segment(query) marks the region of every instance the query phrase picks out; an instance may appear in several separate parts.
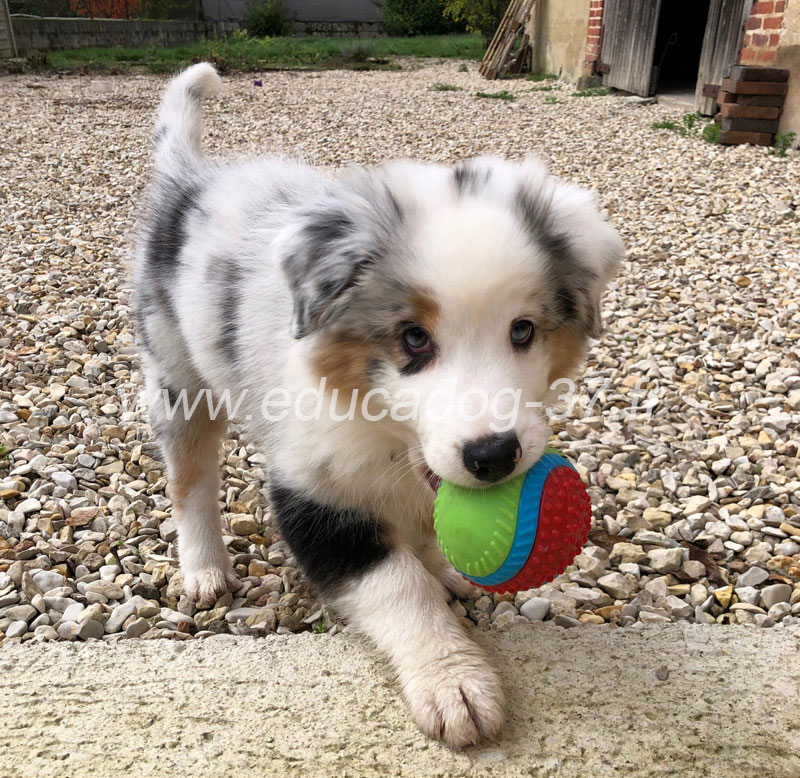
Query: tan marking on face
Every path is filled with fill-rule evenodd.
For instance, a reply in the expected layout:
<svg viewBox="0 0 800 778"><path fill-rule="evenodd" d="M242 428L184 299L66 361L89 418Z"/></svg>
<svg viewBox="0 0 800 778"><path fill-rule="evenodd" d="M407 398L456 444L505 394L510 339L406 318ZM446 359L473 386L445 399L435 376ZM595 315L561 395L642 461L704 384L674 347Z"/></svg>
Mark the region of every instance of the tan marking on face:
<svg viewBox="0 0 800 778"><path fill-rule="evenodd" d="M552 385L555 381L561 378L571 378L575 376L585 356L587 345L586 338L577 333L570 325L564 325L554 332L548 333L546 346L550 354L551 364L548 376L548 386Z"/></svg>
<svg viewBox="0 0 800 778"><path fill-rule="evenodd" d="M440 309L438 303L430 296L420 291L415 291L408 300L410 309L413 315L413 321L424 329L432 336L434 335L440 318Z"/></svg>
<svg viewBox="0 0 800 778"><path fill-rule="evenodd" d="M357 390L361 397L371 388L367 376L369 360L375 356L375 344L350 335L334 334L325 339L318 347L312 359L312 369L320 379L325 378L327 390L339 389L339 401L349 405L351 392Z"/></svg>

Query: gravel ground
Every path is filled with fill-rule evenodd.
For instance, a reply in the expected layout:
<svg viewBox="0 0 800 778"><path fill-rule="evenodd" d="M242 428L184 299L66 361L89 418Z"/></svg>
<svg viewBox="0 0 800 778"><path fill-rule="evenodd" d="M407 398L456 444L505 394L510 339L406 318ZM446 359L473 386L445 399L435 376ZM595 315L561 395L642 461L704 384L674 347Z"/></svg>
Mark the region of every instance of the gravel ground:
<svg viewBox="0 0 800 778"><path fill-rule="evenodd" d="M452 605L461 618L487 630L549 618L562 627L606 623L638 629L669 620L768 628L800 623L800 483L797 466L800 401L798 258L798 156L780 158L756 148L725 149L649 126L676 111L617 96L576 98L565 85L545 91L528 81L501 82L518 100L477 99L474 92L489 88L471 65L406 63L404 72L267 73L260 89L244 74L226 79L225 95L210 105L208 146L217 154L285 153L328 166L379 162L397 155L449 162L478 153L543 156L558 176L595 189L628 243L628 259L606 299L607 332L593 350L579 402L567 419L553 423L559 448L574 460L590 484L596 520L591 540L573 568L547 587L511 596L485 596ZM126 260L135 204L150 171L149 130L163 79L140 76L112 78L106 91L86 78L28 76L0 79L4 124L0 185L2 211L0 345L0 440L7 453L0 467L0 631L7 642L170 637L178 641L218 633L335 631L341 627L303 580L261 502L265 458L234 434L225 444L223 518L242 587L204 611L182 596L163 467L135 398L141 382L126 290ZM431 91L435 82L461 86L459 91Z"/></svg>

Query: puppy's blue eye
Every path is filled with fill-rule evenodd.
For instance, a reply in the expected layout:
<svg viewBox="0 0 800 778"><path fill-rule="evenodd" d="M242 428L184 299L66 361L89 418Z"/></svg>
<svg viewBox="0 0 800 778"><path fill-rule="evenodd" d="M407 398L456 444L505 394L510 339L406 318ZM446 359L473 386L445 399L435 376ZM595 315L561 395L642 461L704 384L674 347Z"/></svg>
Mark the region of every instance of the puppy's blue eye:
<svg viewBox="0 0 800 778"><path fill-rule="evenodd" d="M422 328L418 326L412 326L405 329L402 334L402 341L405 349L412 354L422 354L432 351L433 344L427 332Z"/></svg>
<svg viewBox="0 0 800 778"><path fill-rule="evenodd" d="M523 346L527 345L533 340L534 334L534 325L529 319L519 319L511 324L510 336L511 342L516 346Z"/></svg>

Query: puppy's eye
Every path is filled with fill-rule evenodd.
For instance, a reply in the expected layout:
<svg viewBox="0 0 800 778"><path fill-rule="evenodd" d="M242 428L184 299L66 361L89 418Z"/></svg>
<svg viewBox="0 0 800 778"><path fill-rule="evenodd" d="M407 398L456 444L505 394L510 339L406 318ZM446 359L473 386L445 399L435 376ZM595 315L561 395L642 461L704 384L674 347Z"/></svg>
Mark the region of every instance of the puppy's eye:
<svg viewBox="0 0 800 778"><path fill-rule="evenodd" d="M518 319L512 323L510 331L510 337L511 341L514 346L525 346L531 343L534 337L534 325L529 319Z"/></svg>
<svg viewBox="0 0 800 778"><path fill-rule="evenodd" d="M407 352L411 354L422 354L431 352L433 347L431 339L427 332L422 328L418 326L410 326L405 329L402 334L402 339L403 345Z"/></svg>

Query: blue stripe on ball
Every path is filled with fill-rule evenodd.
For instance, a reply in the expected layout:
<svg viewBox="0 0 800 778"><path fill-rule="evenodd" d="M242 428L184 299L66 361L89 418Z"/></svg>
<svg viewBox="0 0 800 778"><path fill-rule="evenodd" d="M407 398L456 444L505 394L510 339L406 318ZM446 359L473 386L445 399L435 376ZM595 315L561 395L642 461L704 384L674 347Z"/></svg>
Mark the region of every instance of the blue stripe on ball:
<svg viewBox="0 0 800 778"><path fill-rule="evenodd" d="M554 468L566 466L575 469L570 462L558 454L548 449L527 474L523 483L518 508L515 535L507 557L498 569L489 575L480 577L464 576L479 586L494 586L504 583L514 577L524 566L534 545L537 531L541 497L547 478Z"/></svg>

